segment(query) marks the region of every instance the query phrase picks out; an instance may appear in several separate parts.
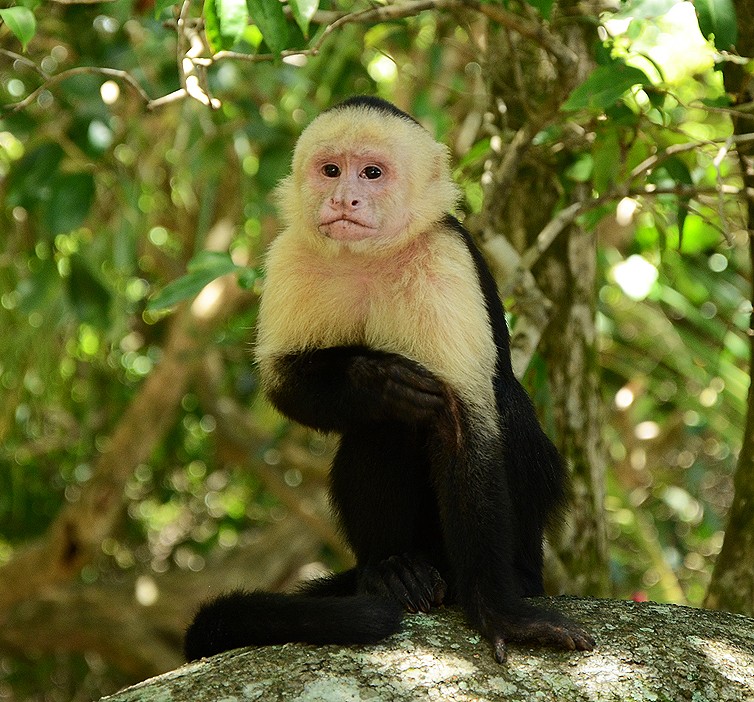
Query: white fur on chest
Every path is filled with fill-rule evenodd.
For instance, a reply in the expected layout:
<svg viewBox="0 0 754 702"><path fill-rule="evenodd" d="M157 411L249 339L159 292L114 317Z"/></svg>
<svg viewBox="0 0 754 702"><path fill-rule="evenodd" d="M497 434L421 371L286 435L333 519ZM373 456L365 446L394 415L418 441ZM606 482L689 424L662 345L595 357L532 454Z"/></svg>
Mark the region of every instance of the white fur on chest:
<svg viewBox="0 0 754 702"><path fill-rule="evenodd" d="M374 256L345 251L335 256L318 254L296 237L294 231L286 230L273 243L267 256L267 276L260 308L256 354L264 377L276 356L311 348L361 344L377 349L401 354L422 364L452 386L461 397L474 405L494 406L492 383L496 360L496 352L485 304L471 255L455 233L441 230L428 234L396 252Z"/></svg>

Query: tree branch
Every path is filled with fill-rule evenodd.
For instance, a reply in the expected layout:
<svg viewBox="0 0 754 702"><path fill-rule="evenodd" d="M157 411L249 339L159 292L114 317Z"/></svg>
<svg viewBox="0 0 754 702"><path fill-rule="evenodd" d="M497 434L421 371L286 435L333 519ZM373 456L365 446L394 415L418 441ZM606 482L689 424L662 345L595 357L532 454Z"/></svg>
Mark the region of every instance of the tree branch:
<svg viewBox="0 0 754 702"><path fill-rule="evenodd" d="M652 170L677 154L695 150L702 145L727 145L730 149L730 145L754 142L754 133L733 135L728 137L702 141L703 142L695 141L689 143L675 144L647 158L635 167L628 176L627 181L630 182Z"/></svg>
<svg viewBox="0 0 754 702"><path fill-rule="evenodd" d="M83 486L80 499L63 507L44 535L35 542L20 549L0 568L0 622L10 606L33 595L43 588L72 579L88 563L99 554L102 540L110 534L122 515L124 486L138 465L148 460L152 451L172 423L175 409L179 404L189 380L199 364L202 349L216 325L235 309L243 295L235 280L226 278L214 282L220 292L218 300L212 307L186 305L172 318L161 361L146 379L118 422L106 445L94 460L93 477ZM214 244L218 238L227 239L226 248L233 230L229 223L223 221L218 224L208 238Z"/></svg>
<svg viewBox="0 0 754 702"><path fill-rule="evenodd" d="M237 588L240 583L251 589L277 590L295 580L303 567L317 558L322 545L316 535L293 518L273 523L264 529L264 538L251 540L221 554L199 572L189 572L175 568L165 573L144 572L134 569L90 585L75 583L43 591L38 597L14 608L4 619L0 632L0 649L22 651L26 654L69 652L95 652L136 680L163 672L182 664L181 644L183 633L193 613L209 594ZM144 600L139 588L145 581L154 599Z"/></svg>
<svg viewBox="0 0 754 702"><path fill-rule="evenodd" d="M220 51L211 56L199 56L207 48L199 33L204 23L188 17L191 0L184 0L174 25L178 36L177 62L181 88L167 95L152 99L133 75L126 71L104 67L85 66L72 68L50 76L34 63L17 55L13 56L14 60L21 59L44 78L43 83L21 101L7 105L3 110L14 112L28 107L44 91L73 76L83 74L98 74L125 82L136 92L149 110L191 97L216 110L221 102L209 95L205 70L220 61L229 59L250 62L265 62L297 56L316 56L331 34L347 24L371 24L413 17L430 10L439 11L472 10L505 27L520 34L549 52L565 68L575 64L576 57L573 51L551 34L543 23L530 22L499 6L475 0L410 0L343 14L328 12L315 15L314 21L320 21L324 29L309 48L300 50L287 50L278 54L247 54L230 51ZM92 3L97 0L54 0L64 4ZM5 50L0 50L5 56L13 53Z"/></svg>
<svg viewBox="0 0 754 702"><path fill-rule="evenodd" d="M30 66L44 78L44 82L21 101L5 106L4 111L11 112L16 112L31 105L42 92L70 78L80 75L100 75L123 81L133 89L146 104L149 109L153 101L135 78L126 71L104 67L83 66L71 68L52 75L48 74L30 60L25 59L24 63ZM13 54L5 50L0 50L5 55ZM24 57L13 57L17 60Z"/></svg>

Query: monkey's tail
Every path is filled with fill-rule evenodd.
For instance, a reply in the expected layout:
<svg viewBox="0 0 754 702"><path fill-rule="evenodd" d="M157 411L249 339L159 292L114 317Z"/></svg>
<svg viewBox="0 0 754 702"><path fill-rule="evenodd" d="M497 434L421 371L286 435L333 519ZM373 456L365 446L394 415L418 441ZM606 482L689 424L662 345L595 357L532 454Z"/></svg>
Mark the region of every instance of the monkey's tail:
<svg viewBox="0 0 754 702"><path fill-rule="evenodd" d="M371 595L326 596L320 597L307 594L284 594L236 590L223 595L201 607L186 632L184 650L187 660L191 661L243 646L257 646L297 642L316 644L366 644L378 642L397 631L403 616L403 608L397 602Z"/></svg>

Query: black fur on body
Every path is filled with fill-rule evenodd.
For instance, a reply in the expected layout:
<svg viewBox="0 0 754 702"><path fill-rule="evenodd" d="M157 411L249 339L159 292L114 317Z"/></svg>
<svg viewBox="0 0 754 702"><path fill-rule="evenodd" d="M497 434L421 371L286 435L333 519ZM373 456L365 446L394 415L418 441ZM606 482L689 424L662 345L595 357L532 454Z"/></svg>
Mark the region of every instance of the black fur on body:
<svg viewBox="0 0 754 702"><path fill-rule="evenodd" d="M331 469L331 501L358 562L354 569L309 583L293 595L236 591L203 605L186 634L185 651L189 661L240 646L287 642L355 644L375 642L398 630L403 611L424 612L445 603L459 602L472 625L492 641L498 660L503 661L507 641L522 641L582 650L591 648L594 640L577 626L554 613L536 608L522 598L544 594L542 541L545 528L559 515L566 496L566 471L559 454L541 428L529 398L512 371L508 328L494 279L470 236L453 216L445 215L435 227L461 242L472 259L477 278L467 284L480 287L497 355L492 382L497 415L483 418L495 428L487 431L459 391L407 356L359 344L304 348L276 356L273 364L274 384L267 388L270 400L286 416L322 432L337 432L342 438ZM394 113L394 105L357 97L346 103Z"/></svg>

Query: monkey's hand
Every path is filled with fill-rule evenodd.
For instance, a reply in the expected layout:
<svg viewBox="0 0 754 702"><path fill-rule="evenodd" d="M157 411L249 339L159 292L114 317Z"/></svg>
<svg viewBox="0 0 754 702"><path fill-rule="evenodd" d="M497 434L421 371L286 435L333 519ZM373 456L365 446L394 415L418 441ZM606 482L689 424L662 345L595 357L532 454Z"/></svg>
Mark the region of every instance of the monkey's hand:
<svg viewBox="0 0 754 702"><path fill-rule="evenodd" d="M507 656L507 644L512 642L548 646L573 651L591 651L595 645L595 639L577 624L556 613L523 603L515 612L499 612L483 606L476 609L474 618L477 628L493 643L495 659L500 663L505 663Z"/></svg>
<svg viewBox="0 0 754 702"><path fill-rule="evenodd" d="M354 423L381 421L394 421L413 423L430 421L455 405L446 386L428 370L419 364L401 355L377 350L364 346L335 346L285 354L275 359L269 371L270 376L267 391L270 400L285 415L308 426L324 431L343 431Z"/></svg>
<svg viewBox="0 0 754 702"><path fill-rule="evenodd" d="M447 391L443 383L428 370L418 363L398 354L388 353L354 355L348 369L349 380L353 388L359 388L363 394L364 410L373 415L374 419L384 420L394 419L411 422L420 422L432 419L447 406Z"/></svg>
<svg viewBox="0 0 754 702"><path fill-rule="evenodd" d="M398 601L409 613L429 612L431 608L442 605L447 589L447 585L438 571L422 557L405 554L392 556L376 564L366 566L359 571L358 592L373 594Z"/></svg>

